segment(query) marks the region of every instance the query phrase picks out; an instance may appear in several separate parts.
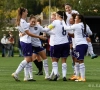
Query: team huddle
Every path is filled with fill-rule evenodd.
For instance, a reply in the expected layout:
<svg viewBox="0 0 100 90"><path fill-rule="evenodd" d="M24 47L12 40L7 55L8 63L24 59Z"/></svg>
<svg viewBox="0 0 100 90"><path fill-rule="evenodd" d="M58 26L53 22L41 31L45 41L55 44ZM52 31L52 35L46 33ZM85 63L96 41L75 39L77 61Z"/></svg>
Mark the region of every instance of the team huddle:
<svg viewBox="0 0 100 90"><path fill-rule="evenodd" d="M45 79L47 79L50 81L57 81L59 77L58 66L58 62L61 57L62 65L62 77L63 81L67 81L66 77L67 73L67 65L66 60L67 62L67 57L70 55L72 58L74 74L73 76L68 79L76 81L82 81L82 82L86 81L85 74L85 70L84 57L88 51L91 56L92 59L98 57L96 56L98 55L94 54L92 45L89 36L92 35L92 32L89 27L86 23L84 18L82 14L81 16L78 11L72 9L70 4L65 4L65 11L58 11L55 13L51 14L51 18L52 22L51 24L44 28L41 25L37 24L37 19L32 14L30 17L29 22L26 22L25 20L27 16L28 12L29 11L25 8L18 8L18 13L16 21L16 24L18 28L19 32L20 42L24 57L24 59L19 65L15 72L12 75L12 76L16 81L20 81L18 77L18 75L24 68L24 81L37 81L33 79L33 74L32 63L36 58L40 56L43 60L43 66L45 74ZM40 36L40 32L44 32L50 35L50 43L49 41L50 47L50 55L52 62L52 71L50 75L49 76L48 60L44 48L42 47L40 39L42 40L46 40L46 38L42 36ZM42 73L40 69L38 74Z"/></svg>

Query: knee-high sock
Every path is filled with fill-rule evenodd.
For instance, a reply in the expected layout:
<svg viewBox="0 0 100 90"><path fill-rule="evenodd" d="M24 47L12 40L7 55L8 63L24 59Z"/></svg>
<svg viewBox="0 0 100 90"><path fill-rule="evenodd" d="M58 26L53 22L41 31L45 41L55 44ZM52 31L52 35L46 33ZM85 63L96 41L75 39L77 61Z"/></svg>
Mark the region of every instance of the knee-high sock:
<svg viewBox="0 0 100 90"><path fill-rule="evenodd" d="M48 65L48 60L46 59L44 60L43 61L43 65L46 77L47 76L49 76L49 72Z"/></svg>
<svg viewBox="0 0 100 90"><path fill-rule="evenodd" d="M52 78L54 74L53 67L50 75L50 78Z"/></svg>
<svg viewBox="0 0 100 90"><path fill-rule="evenodd" d="M66 63L62 63L62 73L63 77L66 77L67 69L67 64Z"/></svg>
<svg viewBox="0 0 100 90"><path fill-rule="evenodd" d="M43 68L43 62L41 60L39 63L38 61L39 66L38 69L39 67L39 72L41 72Z"/></svg>
<svg viewBox="0 0 100 90"><path fill-rule="evenodd" d="M27 81L29 78L29 64L28 66L29 63L25 66L24 71L24 77Z"/></svg>
<svg viewBox="0 0 100 90"><path fill-rule="evenodd" d="M25 60L23 60L19 65L15 72L17 75L18 75L27 64L28 62Z"/></svg>
<svg viewBox="0 0 100 90"><path fill-rule="evenodd" d="M76 76L79 77L79 63L75 62L75 68Z"/></svg>
<svg viewBox="0 0 100 90"><path fill-rule="evenodd" d="M81 63L80 66L80 74L82 79L85 79L85 67L84 63Z"/></svg>
<svg viewBox="0 0 100 90"><path fill-rule="evenodd" d="M33 71L32 62L30 62L28 63L29 69L29 73L30 79L33 79Z"/></svg>
<svg viewBox="0 0 100 90"><path fill-rule="evenodd" d="M37 68L39 69L39 64L37 59L33 61Z"/></svg>
<svg viewBox="0 0 100 90"><path fill-rule="evenodd" d="M94 55L93 48L92 44L91 43L90 41L88 44L88 51L91 56Z"/></svg>
<svg viewBox="0 0 100 90"><path fill-rule="evenodd" d="M56 62L52 62L53 69L54 75L57 75L58 71L58 63Z"/></svg>

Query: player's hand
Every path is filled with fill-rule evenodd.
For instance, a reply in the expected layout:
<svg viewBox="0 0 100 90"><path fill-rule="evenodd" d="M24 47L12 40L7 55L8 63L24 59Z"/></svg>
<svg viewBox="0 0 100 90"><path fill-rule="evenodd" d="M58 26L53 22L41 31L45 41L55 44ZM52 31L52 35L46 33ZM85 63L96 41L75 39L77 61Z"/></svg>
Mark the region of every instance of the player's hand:
<svg viewBox="0 0 100 90"><path fill-rule="evenodd" d="M27 34L23 33L19 33L20 38L21 37Z"/></svg>
<svg viewBox="0 0 100 90"><path fill-rule="evenodd" d="M45 40L48 38L46 37L40 36L39 35L40 39Z"/></svg>

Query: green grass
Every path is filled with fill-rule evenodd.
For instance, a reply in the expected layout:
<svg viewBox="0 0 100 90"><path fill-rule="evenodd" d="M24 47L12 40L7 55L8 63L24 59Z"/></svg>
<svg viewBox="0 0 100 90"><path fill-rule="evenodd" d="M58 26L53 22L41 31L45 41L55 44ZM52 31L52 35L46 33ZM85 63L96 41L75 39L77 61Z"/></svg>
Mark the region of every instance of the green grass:
<svg viewBox="0 0 100 90"><path fill-rule="evenodd" d="M0 90L100 90L100 57L97 58L92 60L90 57L85 57L86 73L86 80L88 81L84 82L80 82L68 81L66 82L62 81L61 66L61 61L59 61L59 68L60 76L60 80L56 82L44 80L44 76L45 75L41 76L34 75L34 79L38 80L35 82L24 82L23 79L24 77L23 70L19 75L21 82L18 82L14 81L14 80L11 76L11 75L15 70L23 58L19 57L15 56L17 57L0 57ZM72 68L71 63L72 62L70 56L67 61L68 69L67 74L67 78L69 78L71 76L73 72ZM51 61L49 57L48 56L49 62L49 71L51 72L52 67L51 66ZM33 74L37 73L37 69L33 63L33 67L34 71Z"/></svg>

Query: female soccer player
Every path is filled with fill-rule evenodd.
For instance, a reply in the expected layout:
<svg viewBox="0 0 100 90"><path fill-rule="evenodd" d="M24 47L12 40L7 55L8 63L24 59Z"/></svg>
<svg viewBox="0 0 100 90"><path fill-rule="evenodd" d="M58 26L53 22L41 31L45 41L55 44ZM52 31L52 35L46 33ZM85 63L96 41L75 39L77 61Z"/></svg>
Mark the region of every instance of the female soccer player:
<svg viewBox="0 0 100 90"><path fill-rule="evenodd" d="M70 4L66 3L65 6L65 11L67 16L66 25L69 26L71 25L70 22L69 22L72 15L73 14L79 14L78 11L74 10L72 10L72 6Z"/></svg>
<svg viewBox="0 0 100 90"><path fill-rule="evenodd" d="M75 62L75 69L77 80L75 81L86 81L85 76L85 68L84 61L84 57L86 53L88 48L88 44L86 39L87 35L87 34L91 34L92 33L87 25L86 25L84 17L81 15L76 15L75 20L75 24L71 26L67 27L69 26L64 26L64 28L68 30L71 29L74 31L75 44L76 50L77 60ZM81 78L79 78L79 77L79 72L81 76Z"/></svg>
<svg viewBox="0 0 100 90"><path fill-rule="evenodd" d="M61 56L62 62L62 76L63 74L62 78L63 76L63 81L67 81L66 76L67 71L66 73L67 70L66 69L67 67L66 60L69 54L69 44L67 36L67 33L65 29L64 31L63 23L65 23L67 18L67 17L64 11L58 11L56 14L56 20L55 20L47 27L53 29L55 35L54 36L54 46L53 57L53 61L52 65L55 77L54 77L53 81L57 81L58 75L57 77L58 69L58 63L57 62Z"/></svg>
<svg viewBox="0 0 100 90"><path fill-rule="evenodd" d="M71 5L67 3L65 4L65 11L67 16L66 24L67 26L71 26L73 24L74 21L72 20L72 22L70 22L70 20L72 17L75 17L75 14L79 14L78 11L75 10L72 10L72 6ZM69 43L70 43L70 54L72 59L72 67L74 71L74 74L75 74L74 60L73 60L74 59L73 56L71 54L72 54L73 50L72 50L72 45L74 46L74 39L68 35ZM71 76L72 79L74 77L74 75ZM73 16L72 16L73 13ZM73 44L72 44L73 43Z"/></svg>
<svg viewBox="0 0 100 90"><path fill-rule="evenodd" d="M18 75L27 64L32 61L32 56L31 58L32 54L32 48L31 41L31 37L36 37L37 38L44 39L44 38L38 35L37 35L30 33L29 28L29 26L25 20L27 16L28 12L28 10L22 7L20 8L18 8L18 12L16 22L17 27L18 25L18 30L21 32L27 34L25 35L21 37L20 36L20 41L23 53L24 57L24 60L21 62L16 70L12 75L13 78L17 81L19 81L18 76ZM34 79L33 81L35 81Z"/></svg>
<svg viewBox="0 0 100 90"><path fill-rule="evenodd" d="M38 38L33 37L31 38L32 48L33 48L33 55L32 55L32 60L35 60L36 56L35 54L38 54L43 59L43 67L44 67L44 71L45 71L45 79L48 79L49 78L48 63L47 62L46 52L44 51L44 48L42 47L40 39ZM39 35L40 34L40 32L48 32L49 30L48 28L44 28L43 27L37 24L36 19L34 16L32 16L30 17L30 32L35 34L35 35ZM35 54L34 54L35 53Z"/></svg>
<svg viewBox="0 0 100 90"><path fill-rule="evenodd" d="M54 35L50 35L50 43L49 41L50 47L50 56L53 64L53 56L54 44ZM54 22L52 21L56 20L56 13L52 13L51 16L51 21ZM52 68L52 71L49 77L51 78L49 79L52 79L54 75L54 72ZM60 75L58 72L57 75L59 77ZM50 32L54 32L53 29L52 31L48 31ZM57 60L57 62L58 62L58 61ZM58 78L58 79L59 79L59 78Z"/></svg>
<svg viewBox="0 0 100 90"><path fill-rule="evenodd" d="M34 75L43 75L43 70L42 72L43 68L43 63L41 59L40 55L39 55L35 53L34 54L34 59L36 56L36 59L32 61L34 62L34 63L38 69L38 73ZM41 19L39 17L37 20L37 24L41 26Z"/></svg>
<svg viewBox="0 0 100 90"><path fill-rule="evenodd" d="M66 22L68 23L66 23L68 26L71 25L69 22L71 15L72 14L79 14L78 11L74 10L72 10L72 6L71 5L67 3L66 5L65 3L65 9L67 17L67 21ZM91 40L88 36L87 40L88 42L88 51L91 56L91 60L92 59L99 57L95 54L94 55L93 49L92 42L91 44Z"/></svg>

